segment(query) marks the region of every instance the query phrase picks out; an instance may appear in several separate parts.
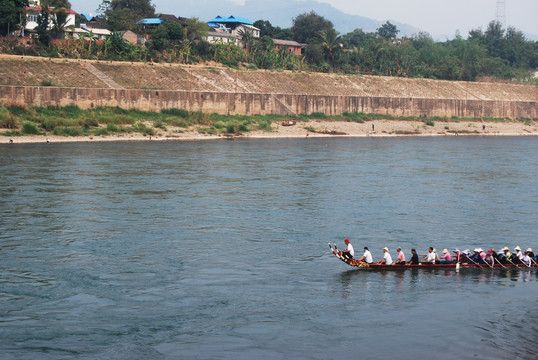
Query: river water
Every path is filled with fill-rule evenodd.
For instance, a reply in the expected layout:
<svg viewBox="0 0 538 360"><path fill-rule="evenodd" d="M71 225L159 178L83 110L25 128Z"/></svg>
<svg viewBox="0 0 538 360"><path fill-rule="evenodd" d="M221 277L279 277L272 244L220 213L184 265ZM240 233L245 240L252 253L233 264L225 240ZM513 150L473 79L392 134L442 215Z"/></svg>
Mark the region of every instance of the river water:
<svg viewBox="0 0 538 360"><path fill-rule="evenodd" d="M396 246L425 253L428 246L442 248L538 247L538 141L534 138L509 138L453 137L449 138L333 139L1 145L0 152L0 357L4 359L330 359L398 357L535 359L538 339L538 271L478 269L381 272L352 269L330 254L327 242L336 242L342 249L347 236L357 251L368 245L376 261L382 257L382 247L388 246L394 258Z"/></svg>

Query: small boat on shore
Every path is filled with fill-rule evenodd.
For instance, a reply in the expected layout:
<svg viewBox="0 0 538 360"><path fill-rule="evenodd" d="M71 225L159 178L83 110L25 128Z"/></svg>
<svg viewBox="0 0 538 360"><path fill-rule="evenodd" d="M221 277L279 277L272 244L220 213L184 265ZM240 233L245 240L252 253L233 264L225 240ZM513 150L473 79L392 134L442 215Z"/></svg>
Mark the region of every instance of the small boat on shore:
<svg viewBox="0 0 538 360"><path fill-rule="evenodd" d="M333 254L342 261L349 265L360 269L377 270L395 270L418 269L455 269L468 268L499 269L507 268L532 269L538 269L538 265L534 263L529 266L525 264L506 264L496 263L493 265L485 263L458 263L456 262L448 264L434 264L422 263L414 265L403 265L395 264L391 265L372 263L370 264L353 259L345 258L337 248L335 244L334 247L329 242L329 246Z"/></svg>
<svg viewBox="0 0 538 360"><path fill-rule="evenodd" d="M292 126L296 125L297 122L293 120L287 120L289 121L284 121L280 124L283 126Z"/></svg>

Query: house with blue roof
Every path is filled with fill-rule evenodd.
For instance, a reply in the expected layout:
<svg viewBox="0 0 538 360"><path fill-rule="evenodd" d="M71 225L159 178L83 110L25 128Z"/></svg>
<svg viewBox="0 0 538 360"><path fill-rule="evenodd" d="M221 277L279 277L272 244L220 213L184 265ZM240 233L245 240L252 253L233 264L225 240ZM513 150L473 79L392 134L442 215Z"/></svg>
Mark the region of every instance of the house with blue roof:
<svg viewBox="0 0 538 360"><path fill-rule="evenodd" d="M219 15L207 22L210 28L207 38L207 42L212 42L219 41L227 43L230 42L238 42L243 37L239 34L243 32L250 31L255 39L260 37L260 29L253 26L253 22L248 19L236 16L223 17Z"/></svg>

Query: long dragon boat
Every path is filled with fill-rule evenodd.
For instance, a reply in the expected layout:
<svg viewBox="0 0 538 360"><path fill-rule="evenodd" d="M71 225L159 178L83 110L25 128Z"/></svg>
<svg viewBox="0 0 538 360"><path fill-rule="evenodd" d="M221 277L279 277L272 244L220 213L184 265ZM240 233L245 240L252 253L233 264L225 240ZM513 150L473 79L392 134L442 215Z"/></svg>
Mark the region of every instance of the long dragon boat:
<svg viewBox="0 0 538 360"><path fill-rule="evenodd" d="M499 269L506 268L537 269L538 265L534 261L531 265L521 264L512 264L514 263L503 264L496 261L494 264L484 263L463 262L461 263L456 262L448 264L438 264L424 263L404 265L396 264L389 265L373 263L369 264L354 258L350 259L343 256L341 250L340 252L334 244L334 248L329 242L329 246L333 254L342 261L351 266L356 268L374 270L394 270L417 269L453 269L468 268Z"/></svg>

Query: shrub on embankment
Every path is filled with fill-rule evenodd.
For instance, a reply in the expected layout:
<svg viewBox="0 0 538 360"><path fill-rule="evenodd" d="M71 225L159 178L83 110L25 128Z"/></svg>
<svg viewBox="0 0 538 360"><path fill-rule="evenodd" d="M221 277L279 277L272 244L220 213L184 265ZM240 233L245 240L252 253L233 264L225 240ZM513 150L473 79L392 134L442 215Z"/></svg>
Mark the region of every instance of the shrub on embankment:
<svg viewBox="0 0 538 360"><path fill-rule="evenodd" d="M162 131L179 133L189 131L195 131L205 134L232 134L247 133L251 131L271 131L273 122L277 123L292 120L306 122L312 120L330 120L362 123L366 121L377 120L411 120L424 122L424 126L433 126L435 121L472 121L477 119L460 118L420 117L408 117L377 114L368 114L357 112L346 112L341 115L329 116L323 113L317 112L306 115L291 116L271 115L232 115L208 114L198 111L193 113L183 109L167 109L160 112L148 112L137 110L127 110L116 107L101 107L85 110L76 106L56 107L32 107L6 106L0 105L0 135L9 136L40 135L75 136L101 136L118 134L138 133L144 135L160 135ZM480 119L488 121L506 121L511 119ZM526 123L530 123L538 119L519 119Z"/></svg>
<svg viewBox="0 0 538 360"><path fill-rule="evenodd" d="M283 118L276 116L225 116L214 114L207 114L200 112L191 112L181 109L168 109L161 112L150 112L103 107L83 110L75 106L39 108L41 107L0 106L0 129L6 129L0 134L6 136L32 135L87 136L109 135L127 133L139 133L145 135L155 135L162 131L172 130L176 132L182 132L194 127L203 133L213 134L226 133L241 133L256 130L270 130L272 120Z"/></svg>

